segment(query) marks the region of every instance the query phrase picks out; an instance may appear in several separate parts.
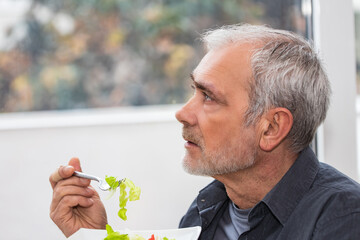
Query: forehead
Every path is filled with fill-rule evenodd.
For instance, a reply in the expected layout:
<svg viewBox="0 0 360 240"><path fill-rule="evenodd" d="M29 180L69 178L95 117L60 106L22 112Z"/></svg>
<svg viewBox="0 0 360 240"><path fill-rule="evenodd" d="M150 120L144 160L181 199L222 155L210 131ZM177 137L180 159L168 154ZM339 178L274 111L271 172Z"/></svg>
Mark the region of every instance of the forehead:
<svg viewBox="0 0 360 240"><path fill-rule="evenodd" d="M254 46L250 44L238 44L220 49L212 50L207 53L193 72L194 80L200 83L205 83L212 84L221 91L229 90L229 88L236 88L238 87L247 88L252 75L251 64L251 55L254 49Z"/></svg>

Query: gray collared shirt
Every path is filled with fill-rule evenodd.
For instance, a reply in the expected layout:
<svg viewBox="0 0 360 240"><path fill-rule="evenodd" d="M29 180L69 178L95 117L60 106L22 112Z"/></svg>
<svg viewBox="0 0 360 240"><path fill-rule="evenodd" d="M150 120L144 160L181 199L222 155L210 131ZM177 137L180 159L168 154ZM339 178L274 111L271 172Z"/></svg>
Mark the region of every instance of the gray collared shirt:
<svg viewBox="0 0 360 240"><path fill-rule="evenodd" d="M336 240L343 239L360 239L360 185L327 164L319 163L316 157L310 148L306 148L299 156L293 165L276 186L250 211L249 218L250 229L240 235L239 240L248 239L260 240L265 239L289 239L293 240L316 239ZM199 239L204 240L209 240L213 239L216 229L229 201L222 183L214 181L202 190L180 222L180 227L201 226L202 232Z"/></svg>

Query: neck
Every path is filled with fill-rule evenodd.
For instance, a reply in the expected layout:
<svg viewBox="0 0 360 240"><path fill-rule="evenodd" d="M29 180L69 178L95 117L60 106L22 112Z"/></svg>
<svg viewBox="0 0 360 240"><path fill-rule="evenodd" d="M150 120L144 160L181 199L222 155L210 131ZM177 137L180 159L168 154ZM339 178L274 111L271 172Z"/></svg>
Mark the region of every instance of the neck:
<svg viewBox="0 0 360 240"><path fill-rule="evenodd" d="M229 198L241 209L248 209L253 207L264 198L267 193L277 184L290 168L296 160L297 154L281 151L277 151L273 152L262 152L258 157L253 166L236 172L215 176L213 177L224 184Z"/></svg>

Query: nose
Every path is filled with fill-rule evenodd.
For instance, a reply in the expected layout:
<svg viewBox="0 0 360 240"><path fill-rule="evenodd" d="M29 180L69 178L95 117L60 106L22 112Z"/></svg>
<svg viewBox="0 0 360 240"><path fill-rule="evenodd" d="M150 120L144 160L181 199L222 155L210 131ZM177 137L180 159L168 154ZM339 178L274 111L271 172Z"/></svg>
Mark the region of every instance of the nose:
<svg viewBox="0 0 360 240"><path fill-rule="evenodd" d="M185 125L191 125L189 126L195 125L197 120L195 112L195 105L192 97L184 106L176 112L175 116L177 120L181 123Z"/></svg>

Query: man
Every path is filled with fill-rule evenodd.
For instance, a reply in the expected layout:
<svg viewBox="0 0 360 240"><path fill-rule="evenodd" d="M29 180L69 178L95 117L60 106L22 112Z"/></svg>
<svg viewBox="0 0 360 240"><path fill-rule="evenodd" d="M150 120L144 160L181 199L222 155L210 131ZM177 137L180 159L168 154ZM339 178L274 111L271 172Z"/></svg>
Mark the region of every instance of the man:
<svg viewBox="0 0 360 240"><path fill-rule="evenodd" d="M178 121L183 124L183 135L186 151L183 163L185 169L192 174L213 176L216 180L203 189L180 222L180 227L202 226L201 239L360 239L360 188L358 184L328 165L319 162L309 147L317 128L325 118L329 103L330 87L327 77L315 52L310 44L302 38L292 33L260 26L242 25L234 25L207 32L203 38L208 52L191 75L194 91L192 98L176 114ZM78 159L72 159L67 167L61 167L49 177L54 190L54 195L51 207L51 217L67 237L82 227L95 228L104 228L106 221L106 214L98 196L86 180L71 177L74 170L81 170Z"/></svg>

